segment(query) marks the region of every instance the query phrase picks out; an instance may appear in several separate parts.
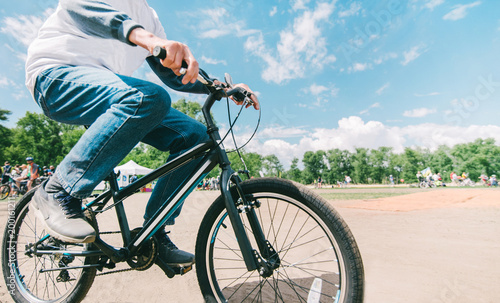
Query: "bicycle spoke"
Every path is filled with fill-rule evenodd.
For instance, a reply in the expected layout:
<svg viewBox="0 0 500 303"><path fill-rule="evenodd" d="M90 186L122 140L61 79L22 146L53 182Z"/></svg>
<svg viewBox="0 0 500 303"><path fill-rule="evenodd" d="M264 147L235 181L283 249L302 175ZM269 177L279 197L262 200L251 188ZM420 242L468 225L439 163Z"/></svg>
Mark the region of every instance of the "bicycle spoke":
<svg viewBox="0 0 500 303"><path fill-rule="evenodd" d="M95 275L95 268L79 268L60 270L61 267L66 267L71 263L75 265L84 265L87 258L91 258L94 263L95 257L73 257L57 252L62 251L80 250L85 249L83 245L64 243L47 236L45 225L33 213L29 208L29 203L33 196L33 191L30 194L23 196L16 207L15 239L4 241L4 246L11 252L15 254L15 262L3 261L3 266L11 266L15 276L16 290L19 297L26 302L51 302L74 301L77 296L72 295L83 278L87 280L82 283L91 283ZM36 249L54 252L41 255L36 254ZM86 288L78 294L81 299L89 288ZM89 274L83 275L84 271Z"/></svg>

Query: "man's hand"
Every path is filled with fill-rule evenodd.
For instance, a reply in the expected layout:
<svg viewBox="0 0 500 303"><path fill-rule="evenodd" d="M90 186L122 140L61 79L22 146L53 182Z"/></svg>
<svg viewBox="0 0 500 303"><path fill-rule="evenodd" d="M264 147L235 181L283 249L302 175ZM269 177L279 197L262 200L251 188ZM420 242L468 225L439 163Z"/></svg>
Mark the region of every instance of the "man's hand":
<svg viewBox="0 0 500 303"><path fill-rule="evenodd" d="M181 75L180 71L182 66L183 61L187 63L188 67L182 81L183 84L192 83L196 83L199 70L199 65L187 45L174 41L162 39L156 36L142 28L135 28L129 35L129 41L148 50L152 55L154 47L159 46L165 48L167 55L166 59L161 60L162 65L173 70L177 77Z"/></svg>
<svg viewBox="0 0 500 303"><path fill-rule="evenodd" d="M251 93L250 99L253 101L253 107L257 110L261 109L260 108L259 100L258 99L256 95L246 84L240 83L238 84L233 85L233 87L240 87ZM231 98L236 104L240 105L244 102L242 101L236 101L232 96ZM246 107L247 108L252 104L247 104Z"/></svg>

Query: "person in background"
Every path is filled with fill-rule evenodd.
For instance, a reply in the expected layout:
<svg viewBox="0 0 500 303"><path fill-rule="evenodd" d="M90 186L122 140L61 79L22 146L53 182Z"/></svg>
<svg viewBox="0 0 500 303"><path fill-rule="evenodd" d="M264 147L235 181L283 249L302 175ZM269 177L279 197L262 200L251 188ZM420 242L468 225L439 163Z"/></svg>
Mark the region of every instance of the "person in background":
<svg viewBox="0 0 500 303"><path fill-rule="evenodd" d="M3 168L2 166L1 179L1 184L8 183L11 177L12 170L12 166L10 165L9 161L5 161Z"/></svg>
<svg viewBox="0 0 500 303"><path fill-rule="evenodd" d="M490 178L490 186L496 186L494 187L498 186L498 184L497 180L496 175L492 175Z"/></svg>
<svg viewBox="0 0 500 303"><path fill-rule="evenodd" d="M26 159L28 167L26 168L28 169L27 176L28 181L27 186L28 191L32 189L33 184L35 181L40 175L40 168L36 163L35 165L33 157L27 157Z"/></svg>

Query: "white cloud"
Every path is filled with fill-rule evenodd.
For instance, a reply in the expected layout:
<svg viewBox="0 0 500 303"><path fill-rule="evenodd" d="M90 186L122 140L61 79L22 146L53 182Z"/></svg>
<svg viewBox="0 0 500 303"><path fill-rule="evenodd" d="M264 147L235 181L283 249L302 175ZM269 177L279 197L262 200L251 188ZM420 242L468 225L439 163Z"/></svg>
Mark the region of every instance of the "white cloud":
<svg viewBox="0 0 500 303"><path fill-rule="evenodd" d="M424 47L422 46L415 46L410 49L410 50L403 53L404 60L400 63L403 65L406 65L415 60L423 53L426 51L422 49Z"/></svg>
<svg viewBox="0 0 500 303"><path fill-rule="evenodd" d="M462 19L467 15L469 9L479 5L481 4L481 1L476 1L474 2L469 4L461 5L457 5L453 7L455 8L444 16L443 17L444 20L449 20L454 21Z"/></svg>
<svg viewBox="0 0 500 303"><path fill-rule="evenodd" d="M376 91L377 96L378 95L381 95L386 89L390 87L390 83L389 82L385 84Z"/></svg>
<svg viewBox="0 0 500 303"><path fill-rule="evenodd" d="M328 88L324 86L315 84L313 84L306 90L308 91L312 94L317 96L328 90Z"/></svg>
<svg viewBox="0 0 500 303"><path fill-rule="evenodd" d="M306 94L309 94L316 98L316 101L309 104L310 105L314 107L322 106L324 104L329 102L331 98L333 98L337 96L339 91L339 89L333 85L331 85L328 87L323 85L319 85L315 83L308 87L301 90Z"/></svg>
<svg viewBox="0 0 500 303"><path fill-rule="evenodd" d="M219 60L211 58L209 58L203 55L200 60L207 64L211 64L216 65L220 64L227 65L227 62L224 60Z"/></svg>
<svg viewBox="0 0 500 303"><path fill-rule="evenodd" d="M351 67L348 68L348 72L355 72L364 71L372 68L372 65L368 63L362 63L356 62L358 63L354 63Z"/></svg>
<svg viewBox="0 0 500 303"><path fill-rule="evenodd" d="M442 0L430 0L423 6L425 7L431 10L431 11L436 7L444 3L446 1Z"/></svg>
<svg viewBox="0 0 500 303"><path fill-rule="evenodd" d="M339 15L340 18L343 18L351 16L356 15L361 11L362 7L360 3L355 2L351 3L351 4L349 9L342 11L340 11L338 15Z"/></svg>
<svg viewBox="0 0 500 303"><path fill-rule="evenodd" d="M273 17L277 12L277 6L273 6L269 14L270 17Z"/></svg>
<svg viewBox="0 0 500 303"><path fill-rule="evenodd" d="M224 8L217 8L213 9L208 9L200 11L196 13L186 13L186 15L197 19L204 18L196 28L196 30L203 29L198 35L202 38L212 39L230 35L235 35L238 37L242 37L258 33L258 30L248 29L245 22L240 20L231 22L231 14Z"/></svg>
<svg viewBox="0 0 500 303"><path fill-rule="evenodd" d="M14 85L14 82L6 77L4 76L0 76L0 87L8 87Z"/></svg>
<svg viewBox="0 0 500 303"><path fill-rule="evenodd" d="M300 137L306 135L307 135L307 131L299 127L292 127L276 126L272 126L274 127L269 127L264 129L259 132L259 137L264 138L272 139L283 138L287 138Z"/></svg>
<svg viewBox="0 0 500 303"><path fill-rule="evenodd" d="M299 78L306 76L306 71L312 67L320 71L325 66L336 61L336 57L328 53L326 39L321 28L321 24L327 22L334 9L334 3L323 3L318 4L314 10L305 10L301 15L294 19L292 26L280 32L280 40L274 50L267 47L262 34L254 36L248 38L245 44L245 49L254 55L261 58L267 65L262 74L264 80L280 84L287 80Z"/></svg>
<svg viewBox="0 0 500 303"><path fill-rule="evenodd" d="M377 102L373 104L367 109L363 110L358 114L362 115L366 115L369 114L370 110L373 108L380 108L381 106L379 102Z"/></svg>
<svg viewBox="0 0 500 303"><path fill-rule="evenodd" d="M398 54L392 52L384 55L379 58L374 60L374 63L377 65L382 64L382 63L391 59L396 59L398 56Z"/></svg>
<svg viewBox="0 0 500 303"><path fill-rule="evenodd" d="M291 0L291 5L293 10L295 11L299 10L303 10L307 9L306 5L311 1L309 0Z"/></svg>
<svg viewBox="0 0 500 303"><path fill-rule="evenodd" d="M54 12L54 8L47 8L42 14L42 16L28 15L24 15L13 17L6 17L1 21L2 27L0 28L0 32L10 36L11 40L10 46L15 46L12 44L17 44L23 48L27 48L36 37L40 28L43 24L45 20L48 16Z"/></svg>
<svg viewBox="0 0 500 303"><path fill-rule="evenodd" d="M415 93L414 96L418 97L422 97L435 96L442 94L438 92L430 92L432 93L422 94Z"/></svg>
<svg viewBox="0 0 500 303"><path fill-rule="evenodd" d="M417 109L409 110L404 112L402 116L414 118L419 118L427 116L427 115L436 113L438 111L435 109L423 108L419 108Z"/></svg>
<svg viewBox="0 0 500 303"><path fill-rule="evenodd" d="M358 147L374 149L384 146L392 147L394 152L399 153L403 152L405 147L418 146L432 150L436 149L441 145L452 146L473 141L478 138L494 138L496 142L500 144L500 126L492 125L472 125L467 127L443 125L428 123L419 124L400 127L388 126L378 121L365 121L356 115L338 120L338 125L333 128L319 128L307 131L302 128L281 128L281 131L294 134L294 138L299 136L300 140L295 143L291 143L283 136L262 136L260 132L257 137L246 147L247 151L260 153L264 155L275 154L287 168L294 157L301 159L306 151L328 150L336 148L353 151Z"/></svg>

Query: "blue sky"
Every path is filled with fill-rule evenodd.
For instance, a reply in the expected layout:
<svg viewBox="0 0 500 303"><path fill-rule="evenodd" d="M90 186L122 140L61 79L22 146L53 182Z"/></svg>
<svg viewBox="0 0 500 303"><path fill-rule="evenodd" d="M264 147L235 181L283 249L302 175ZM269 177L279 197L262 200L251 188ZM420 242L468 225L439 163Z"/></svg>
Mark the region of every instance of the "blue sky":
<svg viewBox="0 0 500 303"><path fill-rule="evenodd" d="M390 145L397 153L407 146L420 146L433 149L442 144L452 145L472 141L479 137L493 137L500 145L500 2L492 0L471 1L430 0L340 1L286 0L279 1L205 0L181 1L147 0L162 20L169 39L178 40L189 45L203 68L211 75L220 78L228 71L236 82L245 82L257 91L262 105L262 121L257 137L246 149L264 154L276 154L286 166L294 156L300 159L305 151L338 148L352 150L356 147L376 148ZM13 111L7 126L11 127L28 111L40 112L24 86L24 64L26 49L44 20L57 4L56 0L16 0L3 3L0 9L0 107ZM247 109L237 127L237 138L243 144L255 126L257 114ZM138 77L158 81L144 65L134 74ZM227 124L222 103L214 111L223 128ZM204 98L171 92L174 100L184 97L201 103Z"/></svg>

